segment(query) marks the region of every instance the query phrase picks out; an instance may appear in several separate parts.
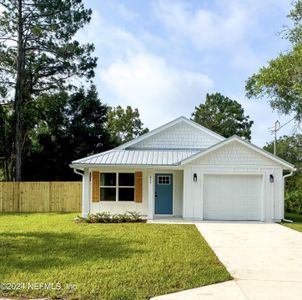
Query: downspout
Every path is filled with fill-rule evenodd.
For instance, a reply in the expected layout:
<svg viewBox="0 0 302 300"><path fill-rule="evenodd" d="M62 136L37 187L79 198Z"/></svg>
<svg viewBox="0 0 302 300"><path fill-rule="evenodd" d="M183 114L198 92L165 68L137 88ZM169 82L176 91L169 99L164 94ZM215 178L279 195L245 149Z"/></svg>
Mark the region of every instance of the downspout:
<svg viewBox="0 0 302 300"><path fill-rule="evenodd" d="M81 170L73 169L74 173L75 173L82 176L85 174L79 171Z"/></svg>
<svg viewBox="0 0 302 300"><path fill-rule="evenodd" d="M293 175L293 172L297 171L295 170L297 169L293 169L293 171L292 169L290 173L283 176L284 179Z"/></svg>
<svg viewBox="0 0 302 300"><path fill-rule="evenodd" d="M293 175L293 174L296 170L297 169L292 169L291 172L285 175L283 175L283 180L286 180L284 179ZM293 223L293 221L291 220L286 219L282 219L282 221L289 223Z"/></svg>

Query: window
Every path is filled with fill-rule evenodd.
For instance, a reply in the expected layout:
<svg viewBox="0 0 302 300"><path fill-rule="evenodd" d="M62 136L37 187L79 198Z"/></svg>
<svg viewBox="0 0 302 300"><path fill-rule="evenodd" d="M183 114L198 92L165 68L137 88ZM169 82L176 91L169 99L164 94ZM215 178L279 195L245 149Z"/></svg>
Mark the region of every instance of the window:
<svg viewBox="0 0 302 300"><path fill-rule="evenodd" d="M160 185L170 185L170 176L158 176L157 179L157 184Z"/></svg>
<svg viewBox="0 0 302 300"><path fill-rule="evenodd" d="M119 173L118 176L119 180L118 181L119 185L118 192L118 201L134 201L134 192L135 188L134 177L134 173Z"/></svg>
<svg viewBox="0 0 302 300"><path fill-rule="evenodd" d="M101 177L100 182L101 186L100 193L101 201L115 201L116 199L116 173L101 173Z"/></svg>
<svg viewBox="0 0 302 300"><path fill-rule="evenodd" d="M134 201L135 189L135 184L134 173L101 173L100 186L101 194L100 192L101 197L101 201Z"/></svg>

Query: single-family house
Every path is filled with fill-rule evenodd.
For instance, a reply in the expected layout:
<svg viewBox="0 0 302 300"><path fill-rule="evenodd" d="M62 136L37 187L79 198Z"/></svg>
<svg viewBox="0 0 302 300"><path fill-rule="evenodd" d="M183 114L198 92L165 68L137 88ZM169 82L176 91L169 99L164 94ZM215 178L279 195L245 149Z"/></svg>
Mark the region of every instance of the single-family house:
<svg viewBox="0 0 302 300"><path fill-rule="evenodd" d="M245 220L278 221L284 218L284 178L291 175L295 169L293 165L237 136L226 138L184 117L180 117L156 129L118 147L111 150L73 161L71 167L83 177L82 213L85 218L90 213L104 212L121 213L129 211L136 211L150 219L160 216L172 216L197 220Z"/></svg>

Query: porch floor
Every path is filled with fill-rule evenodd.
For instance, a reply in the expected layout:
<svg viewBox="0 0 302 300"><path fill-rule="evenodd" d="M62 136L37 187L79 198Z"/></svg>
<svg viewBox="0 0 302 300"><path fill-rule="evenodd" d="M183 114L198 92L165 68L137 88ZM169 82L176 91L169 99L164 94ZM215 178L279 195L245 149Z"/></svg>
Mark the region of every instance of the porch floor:
<svg viewBox="0 0 302 300"><path fill-rule="evenodd" d="M273 222L253 221L231 221L213 220L197 220L191 219L193 220L188 219L184 219L181 217L172 217L174 216L168 217L167 216L163 217L157 216L152 219L147 220L147 223L154 224L188 224L207 223L217 223L244 224L252 224L275 223Z"/></svg>
<svg viewBox="0 0 302 300"><path fill-rule="evenodd" d="M157 216L153 218L155 219L149 220L148 219L147 223L156 224L194 224L198 223L203 222L205 221L193 220L187 220L180 217L172 217L174 216L168 217L163 217Z"/></svg>

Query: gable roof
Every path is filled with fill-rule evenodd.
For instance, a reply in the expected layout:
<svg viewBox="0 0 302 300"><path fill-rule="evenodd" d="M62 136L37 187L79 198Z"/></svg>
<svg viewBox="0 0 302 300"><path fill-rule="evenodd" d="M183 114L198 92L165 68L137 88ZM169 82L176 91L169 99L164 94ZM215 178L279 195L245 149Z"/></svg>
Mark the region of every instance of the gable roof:
<svg viewBox="0 0 302 300"><path fill-rule="evenodd" d="M121 145L114 149L126 149L135 145L149 138L166 130L174 126L183 122L188 125L193 127L193 128L197 129L206 134L220 141L224 140L225 138L220 135L193 121L183 116L180 117L155 129L130 141Z"/></svg>
<svg viewBox="0 0 302 300"><path fill-rule="evenodd" d="M247 141L236 135L233 136L222 141L208 148L201 152L195 154L185 159L181 162L181 165L184 165L195 160L196 159L201 158L208 154L225 146L235 141L236 141L243 145L272 160L275 162L279 163L281 165L286 169L292 170L296 170L295 169L294 165L288 162L257 146Z"/></svg>

